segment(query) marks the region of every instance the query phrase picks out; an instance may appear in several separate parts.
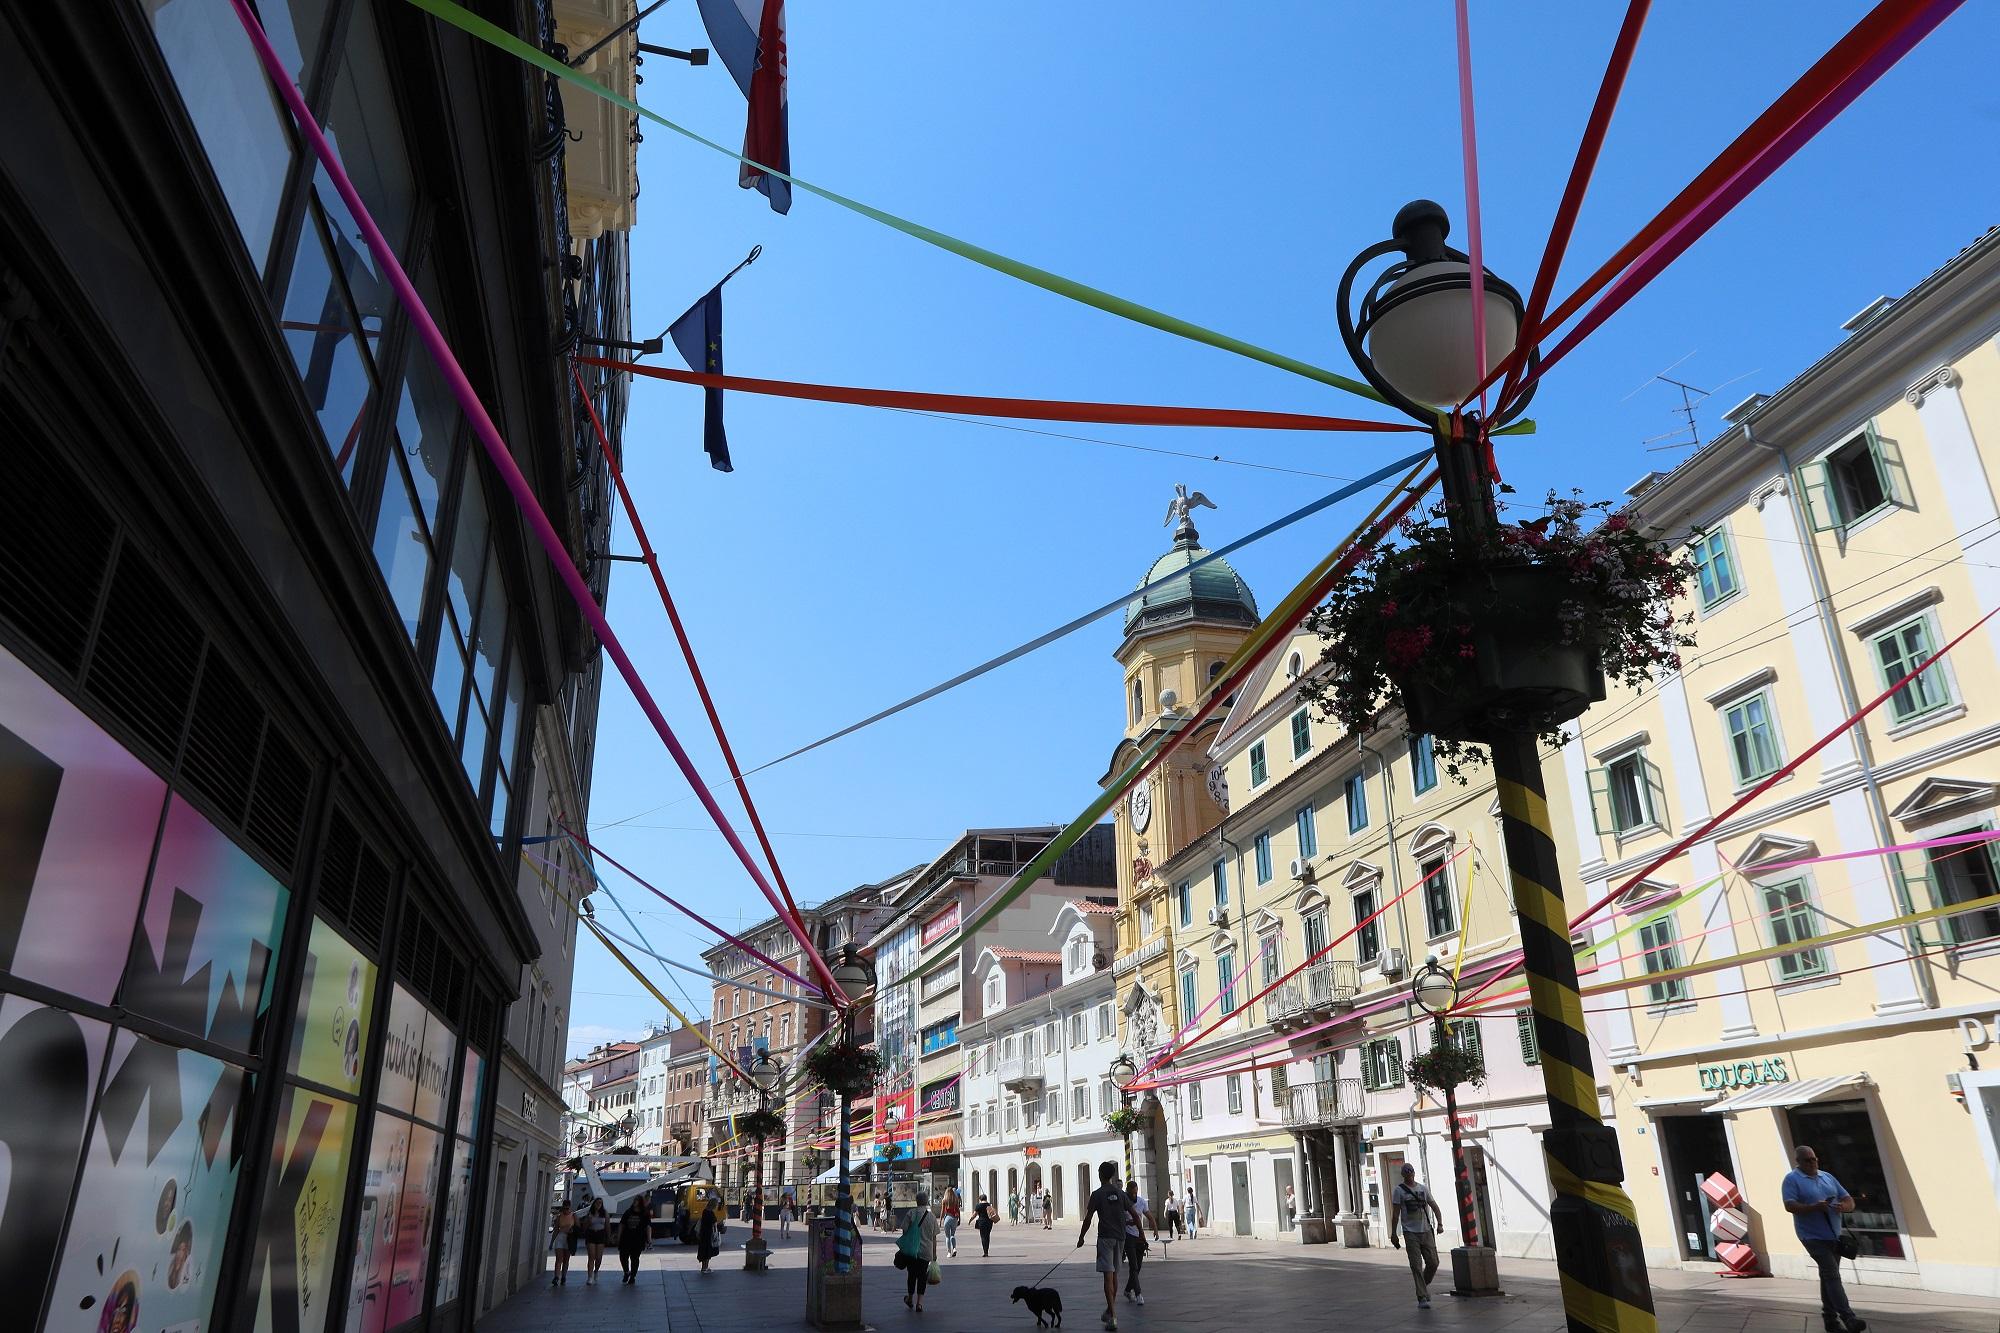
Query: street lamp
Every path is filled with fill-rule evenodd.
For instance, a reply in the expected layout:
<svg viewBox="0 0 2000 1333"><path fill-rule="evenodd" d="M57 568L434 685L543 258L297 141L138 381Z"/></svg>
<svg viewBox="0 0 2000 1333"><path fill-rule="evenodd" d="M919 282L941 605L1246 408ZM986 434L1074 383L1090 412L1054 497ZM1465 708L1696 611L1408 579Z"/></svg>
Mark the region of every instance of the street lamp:
<svg viewBox="0 0 2000 1333"><path fill-rule="evenodd" d="M769 1115L771 1098L782 1082L785 1065L783 1060L766 1051L758 1054L747 1072L758 1094L759 1131L756 1136L756 1155L750 1204L751 1218L751 1236L746 1248L746 1270L766 1271L768 1248L763 1238L764 1204L763 1196L765 1140L762 1121Z"/></svg>
<svg viewBox="0 0 2000 1333"><path fill-rule="evenodd" d="M1457 1002L1459 990L1456 980L1433 958L1414 977L1411 988L1416 1004L1433 1017L1433 1047L1442 1051L1451 1041L1445 1016ZM1443 1089L1462 1245L1471 1248L1481 1244L1462 1142L1454 1084L1447 1082Z"/></svg>
<svg viewBox="0 0 2000 1333"><path fill-rule="evenodd" d="M1582 1022L1574 957L1534 730L1503 726L1488 718L1461 737L1486 746L1493 764L1512 890L1518 915L1551 1126L1542 1139L1553 1196L1550 1218L1569 1329L1639 1333L1654 1328L1652 1300L1632 1204L1624 1191L1616 1133L1601 1123L1592 1058ZM1337 318L1343 342L1362 375L1386 401L1433 430L1449 527L1470 546L1498 526L1492 483L1479 442L1525 411L1531 393L1523 393L1489 419L1452 410L1475 392L1487 369L1514 353L1523 308L1517 291L1490 273L1483 274L1486 339L1475 359L1469 259L1445 244L1450 220L1438 204L1420 199L1398 211L1390 239L1368 247L1348 266L1337 288ZM1356 276L1370 261L1401 253L1366 291L1358 315L1349 309Z"/></svg>
<svg viewBox="0 0 2000 1333"><path fill-rule="evenodd" d="M1139 1071L1138 1066L1129 1053L1121 1052L1111 1063L1108 1071L1120 1091L1122 1109L1127 1112L1131 1111L1135 1099L1129 1085L1137 1078ZM1124 1181L1136 1180L1134 1169L1130 1128L1122 1135L1124 1151Z"/></svg>
<svg viewBox="0 0 2000 1333"><path fill-rule="evenodd" d="M835 1271L843 1275L853 1271L857 1242L851 1186L851 1090L842 1087L838 1092L839 1111L835 1243ZM858 947L849 943L830 968L832 980L849 1001L839 1009L840 1044L850 1047L854 1041L853 1008L860 996L876 983L875 968Z"/></svg>

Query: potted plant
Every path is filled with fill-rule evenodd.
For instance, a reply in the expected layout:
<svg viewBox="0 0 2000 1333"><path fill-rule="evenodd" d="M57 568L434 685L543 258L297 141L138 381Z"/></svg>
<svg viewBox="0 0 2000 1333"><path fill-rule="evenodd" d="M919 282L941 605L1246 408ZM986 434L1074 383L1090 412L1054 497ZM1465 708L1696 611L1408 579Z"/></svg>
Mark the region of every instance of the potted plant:
<svg viewBox="0 0 2000 1333"><path fill-rule="evenodd" d="M1428 1049L1413 1054L1406 1063L1405 1070L1413 1087L1433 1089L1441 1093L1465 1084L1483 1086L1486 1076L1482 1055L1476 1050L1467 1050L1453 1042L1441 1041Z"/></svg>
<svg viewBox="0 0 2000 1333"><path fill-rule="evenodd" d="M1139 1131L1143 1123L1142 1118L1136 1110L1126 1107L1121 1107L1105 1115L1104 1119L1108 1129L1116 1135L1125 1136Z"/></svg>
<svg viewBox="0 0 2000 1333"><path fill-rule="evenodd" d="M1325 641L1319 669L1300 685L1300 696L1350 731L1364 731L1392 693L1404 708L1411 733L1430 735L1440 767L1462 783L1464 764L1476 757L1465 744L1497 731L1530 731L1551 744L1561 743L1561 727L1603 696L1605 676L1638 687L1680 664L1680 650L1691 645L1691 614L1674 615L1673 605L1693 572L1690 562L1667 553L1627 515L1609 514L1589 528L1585 519L1610 507L1550 492L1542 516L1470 532L1447 527L1448 507L1435 505L1426 521L1410 520L1370 551L1334 587L1306 621Z"/></svg>
<svg viewBox="0 0 2000 1333"><path fill-rule="evenodd" d="M880 1056L876 1050L851 1042L821 1042L804 1057L804 1067L808 1075L833 1093L850 1097L864 1096L873 1090L880 1071Z"/></svg>
<svg viewBox="0 0 2000 1333"><path fill-rule="evenodd" d="M761 1109L736 1117L736 1131L740 1137L764 1139L783 1138L786 1130L785 1120L777 1111Z"/></svg>

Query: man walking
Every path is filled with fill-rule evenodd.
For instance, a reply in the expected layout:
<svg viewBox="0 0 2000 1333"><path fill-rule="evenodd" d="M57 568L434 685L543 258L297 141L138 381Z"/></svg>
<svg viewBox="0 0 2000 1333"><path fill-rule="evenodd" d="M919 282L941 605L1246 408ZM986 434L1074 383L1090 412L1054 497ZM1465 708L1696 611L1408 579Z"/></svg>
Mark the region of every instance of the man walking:
<svg viewBox="0 0 2000 1333"><path fill-rule="evenodd" d="M1110 1161L1099 1165L1100 1186L1089 1196L1077 1244L1079 1249L1083 1246L1093 1221L1097 1223L1096 1269L1102 1276L1105 1306L1101 1319L1106 1330L1117 1329L1115 1306L1119 1262L1124 1252L1128 1223L1137 1223L1138 1216L1131 1199L1118 1183L1118 1165Z"/></svg>
<svg viewBox="0 0 2000 1333"><path fill-rule="evenodd" d="M1795 1150L1796 1169L1786 1174L1781 1191L1785 1209L1793 1215L1796 1234L1818 1268L1823 1324L1828 1333L1860 1333L1868 1326L1854 1315L1841 1279L1841 1215L1854 1211L1855 1201L1831 1174L1820 1170L1815 1149L1802 1145Z"/></svg>
<svg viewBox="0 0 2000 1333"><path fill-rule="evenodd" d="M1417 1182L1415 1165L1405 1162L1401 1168L1401 1180L1392 1190L1391 1205L1393 1210L1390 1236L1392 1244L1405 1249L1416 1290L1418 1308L1431 1309L1428 1286L1440 1265L1434 1235L1442 1226L1441 1212L1427 1187Z"/></svg>

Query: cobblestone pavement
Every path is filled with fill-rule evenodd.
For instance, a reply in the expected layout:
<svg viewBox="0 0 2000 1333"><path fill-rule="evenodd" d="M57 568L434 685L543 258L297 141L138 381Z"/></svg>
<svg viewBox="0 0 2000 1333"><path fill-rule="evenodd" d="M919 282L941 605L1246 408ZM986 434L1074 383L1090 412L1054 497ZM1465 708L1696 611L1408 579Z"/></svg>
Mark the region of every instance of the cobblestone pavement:
<svg viewBox="0 0 2000 1333"><path fill-rule="evenodd" d="M1367 1333L1462 1330L1546 1333L1563 1327L1553 1264L1502 1259L1502 1298L1460 1300L1449 1296L1449 1258L1433 1288L1433 1309L1417 1309L1404 1257L1392 1249L1355 1250L1205 1235L1197 1241L1155 1244L1140 1273L1148 1303L1143 1308L1121 1299L1117 1316L1121 1331L1250 1329L1258 1333L1349 1326ZM599 1333L756 1333L804 1328L803 1227L785 1241L768 1231L771 1272L744 1272L740 1232L732 1225L727 1248L702 1276L690 1248L666 1242L645 1255L637 1284L623 1287L611 1256L596 1286L584 1286L581 1255L563 1288L530 1285L480 1321L480 1333L546 1333L584 1327ZM1062 1292L1066 1330L1099 1331L1103 1299L1089 1249L1076 1250L1073 1225L1053 1230L1003 1226L995 1231L991 1257L980 1258L975 1232L963 1230L959 1257L943 1259L944 1283L929 1290L921 1316L904 1307L905 1276L891 1266L894 1236L864 1231L865 1312L870 1324L889 1333L1004 1333L1034 1329L1034 1319L1007 1296L1062 1261L1046 1283ZM1728 1280L1707 1273L1655 1270L1652 1275L1661 1333L1820 1333L1816 1284L1780 1279ZM2000 1301L1852 1284L1849 1297L1873 1333L2000 1333Z"/></svg>

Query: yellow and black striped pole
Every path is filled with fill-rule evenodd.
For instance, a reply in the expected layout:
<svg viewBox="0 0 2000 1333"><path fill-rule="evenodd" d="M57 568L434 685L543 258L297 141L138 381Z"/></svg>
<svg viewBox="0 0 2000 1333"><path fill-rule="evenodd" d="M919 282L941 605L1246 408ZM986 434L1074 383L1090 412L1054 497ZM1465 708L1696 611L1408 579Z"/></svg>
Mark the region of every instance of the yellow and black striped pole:
<svg viewBox="0 0 2000 1333"><path fill-rule="evenodd" d="M1488 738L1498 789L1502 823L1551 1124L1542 1141L1553 1198L1550 1216L1568 1328L1575 1333L1656 1333L1657 1328L1634 1206L1622 1186L1623 1175L1616 1133L1600 1119L1598 1089L1581 1006L1575 962L1535 735L1516 733Z"/></svg>

